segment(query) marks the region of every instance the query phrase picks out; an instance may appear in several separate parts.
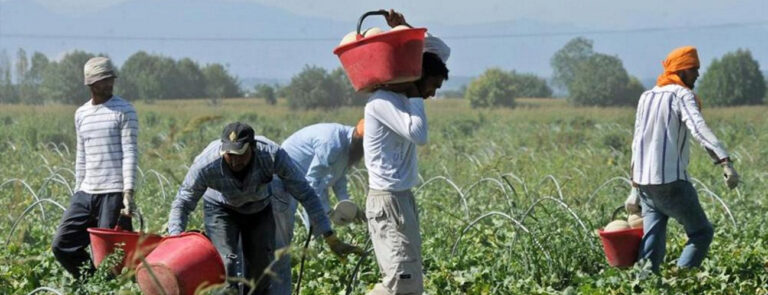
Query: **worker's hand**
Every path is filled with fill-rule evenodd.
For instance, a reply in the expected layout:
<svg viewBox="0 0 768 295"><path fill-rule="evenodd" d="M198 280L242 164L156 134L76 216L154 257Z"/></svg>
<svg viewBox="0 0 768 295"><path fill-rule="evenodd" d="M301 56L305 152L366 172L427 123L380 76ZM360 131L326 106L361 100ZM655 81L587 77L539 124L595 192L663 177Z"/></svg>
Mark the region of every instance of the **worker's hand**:
<svg viewBox="0 0 768 295"><path fill-rule="evenodd" d="M354 253L359 255L363 253L362 249L358 247L351 245L345 243L338 239L334 233L324 238L326 242L334 254L338 256L340 259L344 259L349 253Z"/></svg>
<svg viewBox="0 0 768 295"><path fill-rule="evenodd" d="M125 216L133 216L133 215L136 211L136 206L134 200L133 201L134 191L132 190L125 190L123 193L123 207L120 211L121 214Z"/></svg>
<svg viewBox="0 0 768 295"><path fill-rule="evenodd" d="M641 212L639 189L636 187L632 187L630 193L625 201L624 205L626 210L629 214L640 214Z"/></svg>
<svg viewBox="0 0 768 295"><path fill-rule="evenodd" d="M724 179L726 184L729 189L733 189L736 188L739 182L739 176L735 169L733 167L733 163L729 160L727 160L721 164L723 167L723 173Z"/></svg>
<svg viewBox="0 0 768 295"><path fill-rule="evenodd" d="M405 25L409 27L411 27L406 21L402 13L396 12L395 10L391 9L388 11L388 15L386 15L387 24L391 27L393 28L399 25Z"/></svg>

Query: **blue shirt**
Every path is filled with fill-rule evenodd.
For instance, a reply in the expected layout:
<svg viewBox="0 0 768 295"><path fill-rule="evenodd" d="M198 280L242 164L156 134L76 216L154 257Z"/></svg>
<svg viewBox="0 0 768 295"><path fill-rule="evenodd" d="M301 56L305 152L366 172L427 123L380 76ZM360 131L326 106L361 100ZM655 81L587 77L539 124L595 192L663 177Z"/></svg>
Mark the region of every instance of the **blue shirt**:
<svg viewBox="0 0 768 295"><path fill-rule="evenodd" d="M304 174L306 180L320 198L325 213L330 211L328 188L332 187L338 201L349 199L346 174L349 166L349 150L354 131L354 127L333 123L320 123L303 128L293 134L285 140L281 146Z"/></svg>
<svg viewBox="0 0 768 295"><path fill-rule="evenodd" d="M169 218L168 231L172 234L178 234L186 228L189 213L193 211L200 198L204 197L206 201L229 208L241 213L248 214L258 212L265 208L270 202L271 190L269 185L274 175L280 178L286 190L303 205L311 219L316 235L330 231L330 223L315 192L304 179L304 175L286 152L273 142L261 136L256 136L256 142L252 145L253 159L247 174L242 182L234 177L220 153L220 140L213 141L196 157L185 178L172 204Z"/></svg>

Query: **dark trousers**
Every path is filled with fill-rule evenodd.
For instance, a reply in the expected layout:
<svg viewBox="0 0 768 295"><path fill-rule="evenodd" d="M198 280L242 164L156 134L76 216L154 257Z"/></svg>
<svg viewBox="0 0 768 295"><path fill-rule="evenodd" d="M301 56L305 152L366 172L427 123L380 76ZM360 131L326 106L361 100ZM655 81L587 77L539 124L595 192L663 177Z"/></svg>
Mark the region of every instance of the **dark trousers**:
<svg viewBox="0 0 768 295"><path fill-rule="evenodd" d="M266 294L271 281L268 274L261 277L273 258L273 251L275 243L275 225L272 209L270 205L258 212L251 214L243 214L229 208L204 200L204 221L207 234L218 251L224 263L228 277L241 277L248 281L257 282L252 294ZM241 294L248 294L250 290L246 283L241 290ZM238 289L238 282L231 281L229 288Z"/></svg>
<svg viewBox="0 0 768 295"><path fill-rule="evenodd" d="M81 267L85 267L86 275L91 273L95 270L90 257L85 248L91 243L87 230L89 227L112 228L117 224L120 211L123 207L122 200L122 193L90 194L78 190L71 198L69 208L66 210L53 240L52 249L57 260L66 270L76 278L80 278L83 274ZM120 226L126 230L132 230L131 218L120 218Z"/></svg>

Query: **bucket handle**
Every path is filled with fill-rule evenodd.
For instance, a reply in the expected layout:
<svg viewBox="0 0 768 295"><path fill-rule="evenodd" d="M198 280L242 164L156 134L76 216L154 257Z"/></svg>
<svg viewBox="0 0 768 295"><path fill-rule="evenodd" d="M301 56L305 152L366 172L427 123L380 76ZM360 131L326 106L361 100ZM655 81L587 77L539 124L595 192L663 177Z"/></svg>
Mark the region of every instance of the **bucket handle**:
<svg viewBox="0 0 768 295"><path fill-rule="evenodd" d="M611 220L616 220L616 215L624 209L626 208L622 205L615 209L612 213L610 221Z"/></svg>
<svg viewBox="0 0 768 295"><path fill-rule="evenodd" d="M133 212L132 216L125 216L128 217L137 217L139 220L139 231L141 232L145 232L143 215L137 210ZM119 214L114 230L122 230L122 229L119 224L120 224L120 220L126 215L121 214Z"/></svg>
<svg viewBox="0 0 768 295"><path fill-rule="evenodd" d="M367 12L362 15L359 19L356 30L358 36L361 35L361 29L362 23L365 18L369 16L376 15L381 15L386 17L389 13L387 10L383 10L369 11Z"/></svg>

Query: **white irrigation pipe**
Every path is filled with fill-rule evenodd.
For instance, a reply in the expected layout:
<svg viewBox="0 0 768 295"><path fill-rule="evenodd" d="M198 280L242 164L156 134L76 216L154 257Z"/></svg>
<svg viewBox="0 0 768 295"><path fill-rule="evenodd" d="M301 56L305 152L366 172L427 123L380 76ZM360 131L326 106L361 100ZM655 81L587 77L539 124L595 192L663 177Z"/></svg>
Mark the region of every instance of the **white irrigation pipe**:
<svg viewBox="0 0 768 295"><path fill-rule="evenodd" d="M40 199L34 191L25 181L20 179L13 178L7 180L1 184L0 185L0 190L4 186L9 183L16 182L23 184L26 188L32 195L35 199L36 200L35 204L39 203ZM45 211L41 203L40 207L42 212L43 219L45 220L46 218Z"/></svg>
<svg viewBox="0 0 768 295"><path fill-rule="evenodd" d="M717 200L725 210L727 213L734 227L737 227L737 223L734 217L731 212L731 211L722 199L713 192L710 190L705 188L701 190L708 194L713 198Z"/></svg>
<svg viewBox="0 0 768 295"><path fill-rule="evenodd" d="M29 293L27 293L27 295L31 295L40 292L45 291L53 293L60 295L64 295L62 292L52 288L46 287L40 287L35 289Z"/></svg>
<svg viewBox="0 0 768 295"><path fill-rule="evenodd" d="M500 216L505 218L510 221L516 226L521 229L530 236L535 245L542 251L547 259L549 267L551 267L552 262L551 258L549 254L538 241L532 233L521 223L511 216L501 212L496 211L492 211L482 215L474 220L468 225L464 228L457 239L454 243L451 251L451 255L454 256L458 248L460 242L465 233L477 224L482 220L488 217L493 216Z"/></svg>
<svg viewBox="0 0 768 295"><path fill-rule="evenodd" d="M534 202L525 212L521 217L520 220L521 223L525 221L525 220L529 215L532 211L535 206L546 200L550 200L556 202L560 206L566 209L575 220L577 221L584 231L584 238L589 241L591 246L594 248L595 246L593 241L589 237L590 232L582 220L570 207L561 200L550 196L546 196L539 199Z"/></svg>
<svg viewBox="0 0 768 295"><path fill-rule="evenodd" d="M6 143L10 146L13 151L16 151L17 149L15 145L9 140L7 140Z"/></svg>
<svg viewBox="0 0 768 295"><path fill-rule="evenodd" d="M6 243L6 247L10 244L11 238L16 228L27 214L33 210L34 206L39 204L42 208L42 202L48 202L53 204L59 207L62 211L66 211L65 207L53 200L45 198L47 199L42 199L38 201L27 207L24 211L14 222L7 237Z"/></svg>
<svg viewBox="0 0 768 295"><path fill-rule="evenodd" d="M558 194L561 200L565 200L564 199L560 184L552 174L548 174L550 175L547 175L540 181L538 185L541 186L541 184L545 182L547 179L551 179L551 181L555 184Z"/></svg>
<svg viewBox="0 0 768 295"><path fill-rule="evenodd" d="M526 195L528 195L528 190L527 186L523 180L519 177L513 173L509 172L510 173L502 174L500 177L505 179L505 177L509 177L513 179L519 183L523 188Z"/></svg>
<svg viewBox="0 0 768 295"><path fill-rule="evenodd" d="M467 221L470 217L470 212L467 203L466 198L459 187L455 183L449 179L443 176L435 176L426 181L420 186L415 190L413 194L415 195L423 188L430 183L438 180L442 180L446 182L453 187L458 194L462 202L464 208L465 214Z"/></svg>
<svg viewBox="0 0 768 295"><path fill-rule="evenodd" d="M166 201L167 197L165 189L164 180L170 184L161 174L160 176L160 173L153 169L151 169L146 172L146 173L155 175L160 186L163 198L164 201L165 199Z"/></svg>
<svg viewBox="0 0 768 295"><path fill-rule="evenodd" d="M509 196L506 190L504 185L498 180L493 178L483 178L468 186L468 188L463 191L464 195L469 196L470 191L478 185L485 182L490 182L495 184L500 188L498 188L503 194L507 202L508 208L511 212L514 207L514 205L511 201Z"/></svg>
<svg viewBox="0 0 768 295"><path fill-rule="evenodd" d="M37 155L42 159L46 166L50 166L49 162L40 152L36 152Z"/></svg>
<svg viewBox="0 0 768 295"><path fill-rule="evenodd" d="M58 144L62 147L63 147L66 152L68 156L71 156L71 154L70 150L67 145L62 142Z"/></svg>
<svg viewBox="0 0 768 295"><path fill-rule="evenodd" d="M631 187L632 183L631 180L625 177L618 176L610 179L601 184L601 185L591 193L585 204L586 205L588 205L592 201L594 197L597 193L599 191L608 184L615 181L623 181L628 185Z"/></svg>

